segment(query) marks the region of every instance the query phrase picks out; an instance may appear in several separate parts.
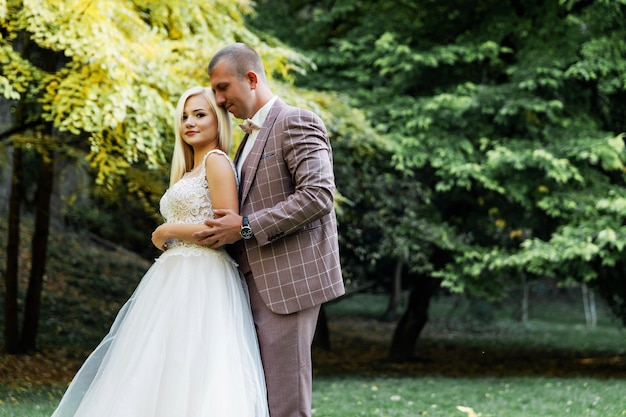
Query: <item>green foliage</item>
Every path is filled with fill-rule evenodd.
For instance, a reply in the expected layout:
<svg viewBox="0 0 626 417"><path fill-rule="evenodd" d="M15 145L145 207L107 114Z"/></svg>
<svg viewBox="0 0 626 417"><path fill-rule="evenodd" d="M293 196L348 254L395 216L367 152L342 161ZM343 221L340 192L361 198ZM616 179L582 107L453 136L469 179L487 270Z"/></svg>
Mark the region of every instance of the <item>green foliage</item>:
<svg viewBox="0 0 626 417"><path fill-rule="evenodd" d="M38 3L9 0L1 6L0 35L0 92L8 99L37 105L38 110L30 117L35 122L52 124L55 129L86 140L89 152L88 158L95 171L98 184L110 185L132 165L139 163L148 167L154 167L165 162L171 137L173 107L179 95L193 85L209 83L205 68L213 51L225 43L244 41L257 48L266 61L270 76L276 75L282 80L290 80L294 71L304 71L310 64L306 58L274 42L266 43L244 26L243 16L252 10L249 0L232 1L190 2L175 0L156 2L132 1L53 1Z"/></svg>
<svg viewBox="0 0 626 417"><path fill-rule="evenodd" d="M146 170L132 165L122 177L117 180L108 187L97 187L91 188L90 202L73 202L69 201L63 213L64 224L71 229L78 232L87 230L103 238L113 242L143 256L147 259L153 259L155 252L149 238L151 231L164 220L158 211L160 199L167 186L168 173L165 165L156 170Z"/></svg>
<svg viewBox="0 0 626 417"><path fill-rule="evenodd" d="M173 110L180 93L194 85L208 85L207 65L214 51L225 44L241 41L252 45L264 59L273 90L287 101L314 110L325 118L333 141L358 135L376 136L363 120L363 115L348 105L343 97L294 88L292 84L296 74L303 74L314 65L308 58L266 34L259 34L245 27L244 17L253 11L253 4L248 0L181 1L57 0L34 2L8 0L0 3L0 94L14 103L14 111L23 115L0 145L28 147L43 153L53 151L70 158L87 159L96 184L90 192L91 204L73 206L69 197L64 219L73 227L83 227L144 254L150 253L149 234L160 219L157 214L159 198L166 186L167 166L173 143ZM235 129L235 143L243 135Z"/></svg>
<svg viewBox="0 0 626 417"><path fill-rule="evenodd" d="M341 102L339 97L294 89L291 85L295 74L306 72L312 64L309 59L266 35L261 37L244 26L244 16L252 12L252 4L248 0L199 2L168 0L156 2L134 1L49 1L44 4L11 0L0 5L0 93L29 110L29 125L51 124L58 134L45 140L28 132L10 137L14 144L29 144L44 149L53 149L82 159L86 150L97 184L118 192L117 199L124 200L123 189L138 195L149 218L154 214L164 182L156 182L162 188L154 190L153 174L139 174L136 170L166 165L172 148L173 108L180 94L192 85L208 85L206 67L214 51L225 44L237 41L247 42L258 50L264 60L276 92L289 101L310 108L324 116L333 137L345 136L368 129L357 124L362 115Z"/></svg>
<svg viewBox="0 0 626 417"><path fill-rule="evenodd" d="M626 195L626 155L624 137L626 129L626 12L623 1L552 1L528 3L488 0L439 2L431 0L409 2L398 0L389 2L359 1L324 3L264 1L258 11L263 27L275 27L273 34L308 52L318 69L297 82L349 93L353 104L365 109L373 127L396 144L386 152L392 167L379 160L361 181L370 206L358 205L350 225L354 237L371 235L376 244L354 239L349 243L374 258L396 257L443 280L444 288L495 298L505 292L509 282L523 274L529 277L554 276L565 282L599 280L624 257L625 219L621 197ZM430 256L436 247L451 254L453 261L438 266ZM342 183L340 189L349 189L351 184ZM615 297L626 302L626 293ZM389 177L388 186L379 185ZM284 21L280 16L296 16Z"/></svg>

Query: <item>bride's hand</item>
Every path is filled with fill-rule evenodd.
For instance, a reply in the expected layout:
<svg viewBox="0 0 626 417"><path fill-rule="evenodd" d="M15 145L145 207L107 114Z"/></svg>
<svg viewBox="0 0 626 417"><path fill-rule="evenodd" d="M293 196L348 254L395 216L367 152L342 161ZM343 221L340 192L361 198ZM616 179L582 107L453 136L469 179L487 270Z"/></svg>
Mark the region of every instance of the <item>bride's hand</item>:
<svg viewBox="0 0 626 417"><path fill-rule="evenodd" d="M165 234L165 229L166 225L164 224L159 226L153 231L152 235L151 240L154 246L158 249L163 251L167 250L166 242L167 238Z"/></svg>

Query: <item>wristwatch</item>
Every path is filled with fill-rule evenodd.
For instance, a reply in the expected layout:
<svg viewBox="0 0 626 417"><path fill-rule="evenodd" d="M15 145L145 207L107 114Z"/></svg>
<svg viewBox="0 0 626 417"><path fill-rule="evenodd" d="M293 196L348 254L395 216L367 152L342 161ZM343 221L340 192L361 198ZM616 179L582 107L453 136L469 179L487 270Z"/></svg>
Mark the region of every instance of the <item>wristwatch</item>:
<svg viewBox="0 0 626 417"><path fill-rule="evenodd" d="M242 219L242 224L240 233L243 239L247 240L252 238L254 235L252 230L249 224L248 218L244 216Z"/></svg>

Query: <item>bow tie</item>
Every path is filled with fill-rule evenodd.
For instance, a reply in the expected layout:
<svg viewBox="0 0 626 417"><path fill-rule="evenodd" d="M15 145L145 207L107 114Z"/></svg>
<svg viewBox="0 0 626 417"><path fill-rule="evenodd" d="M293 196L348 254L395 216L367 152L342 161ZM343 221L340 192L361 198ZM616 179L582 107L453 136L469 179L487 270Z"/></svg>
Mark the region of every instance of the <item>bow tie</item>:
<svg viewBox="0 0 626 417"><path fill-rule="evenodd" d="M259 130L260 128L259 126L254 123L251 119L245 119L244 123L239 125L239 126L245 133L250 134L251 134L253 130Z"/></svg>

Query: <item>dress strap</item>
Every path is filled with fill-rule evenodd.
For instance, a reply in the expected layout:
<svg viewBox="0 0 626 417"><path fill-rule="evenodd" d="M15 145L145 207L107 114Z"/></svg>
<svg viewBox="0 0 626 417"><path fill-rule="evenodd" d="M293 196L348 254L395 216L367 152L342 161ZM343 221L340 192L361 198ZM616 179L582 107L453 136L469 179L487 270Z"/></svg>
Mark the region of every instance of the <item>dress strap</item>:
<svg viewBox="0 0 626 417"><path fill-rule="evenodd" d="M228 155L226 153L219 149L214 149L208 152L207 152L203 158L203 163L206 163L206 160L208 156L214 153L218 153L223 155L227 157L228 159Z"/></svg>
<svg viewBox="0 0 626 417"><path fill-rule="evenodd" d="M239 185L239 180L237 174L237 172L232 160L230 158L225 152L219 149L213 149L205 154L202 164L202 175L205 179L206 177L206 160L208 156L214 153L217 153L222 155L227 158L228 162L229 161L235 175L237 185Z"/></svg>

